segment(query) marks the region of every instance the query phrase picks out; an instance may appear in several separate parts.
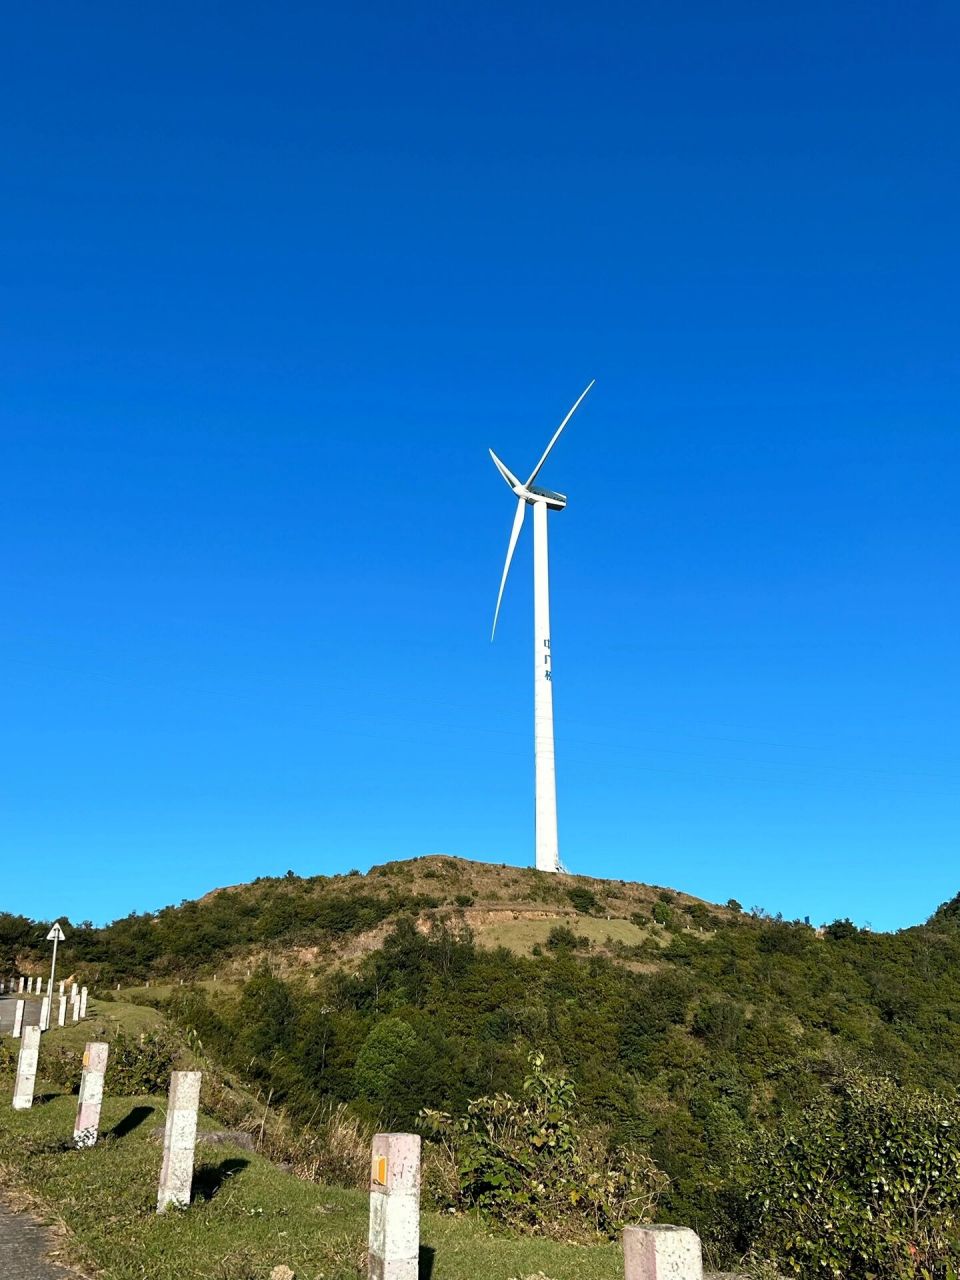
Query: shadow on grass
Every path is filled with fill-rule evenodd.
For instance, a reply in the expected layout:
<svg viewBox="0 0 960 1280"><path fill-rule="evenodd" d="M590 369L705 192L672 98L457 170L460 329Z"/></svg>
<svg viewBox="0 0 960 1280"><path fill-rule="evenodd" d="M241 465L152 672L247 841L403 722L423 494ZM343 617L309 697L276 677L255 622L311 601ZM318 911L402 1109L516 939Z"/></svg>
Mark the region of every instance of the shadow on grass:
<svg viewBox="0 0 960 1280"><path fill-rule="evenodd" d="M151 1106L136 1106L103 1136L119 1139L132 1132L147 1120L155 1112L155 1108Z"/></svg>
<svg viewBox="0 0 960 1280"><path fill-rule="evenodd" d="M52 1139L40 1138L26 1140L22 1145L21 1150L32 1155L45 1155L71 1153L77 1150L72 1140L64 1138L58 1138Z"/></svg>
<svg viewBox="0 0 960 1280"><path fill-rule="evenodd" d="M431 1280L433 1274L435 1255L435 1250L431 1247L421 1245L419 1251L418 1280Z"/></svg>
<svg viewBox="0 0 960 1280"><path fill-rule="evenodd" d="M203 1164L196 1169L193 1180L192 1197L193 1201L212 1199L220 1189L225 1181L249 1166L250 1161L242 1158L228 1158L217 1164Z"/></svg>

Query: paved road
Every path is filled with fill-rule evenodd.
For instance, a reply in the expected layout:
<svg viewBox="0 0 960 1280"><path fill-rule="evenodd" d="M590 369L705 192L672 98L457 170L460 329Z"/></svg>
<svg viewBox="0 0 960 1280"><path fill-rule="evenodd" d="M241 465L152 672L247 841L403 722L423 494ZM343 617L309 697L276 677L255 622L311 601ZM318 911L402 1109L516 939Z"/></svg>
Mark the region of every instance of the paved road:
<svg viewBox="0 0 960 1280"><path fill-rule="evenodd" d="M10 1034L12 1030L16 1003L19 998L25 999L23 1026L39 1025L41 1006L41 998L26 995L22 997L16 996L0 996L0 1034ZM2 1280L6 1280L1 1271Z"/></svg>
<svg viewBox="0 0 960 1280"><path fill-rule="evenodd" d="M78 1274L48 1260L47 1256L52 1240L51 1232L26 1213L14 1213L0 1201L0 1277L4 1280L80 1280Z"/></svg>

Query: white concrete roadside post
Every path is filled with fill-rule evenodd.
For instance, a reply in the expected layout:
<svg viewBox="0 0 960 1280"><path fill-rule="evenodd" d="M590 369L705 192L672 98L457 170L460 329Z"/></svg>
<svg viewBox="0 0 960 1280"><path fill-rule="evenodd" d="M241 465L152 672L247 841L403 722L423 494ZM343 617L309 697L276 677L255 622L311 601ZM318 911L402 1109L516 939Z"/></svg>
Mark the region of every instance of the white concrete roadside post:
<svg viewBox="0 0 960 1280"><path fill-rule="evenodd" d="M37 1026L31 1026L24 1029L18 1061L13 1102L13 1108L19 1110L31 1109L33 1103L41 1029Z"/></svg>
<svg viewBox="0 0 960 1280"><path fill-rule="evenodd" d="M58 1027L65 1027L66 1003L65 997L62 994L59 996L58 1015Z"/></svg>
<svg viewBox="0 0 960 1280"><path fill-rule="evenodd" d="M77 1113L73 1137L75 1146L79 1149L93 1147L97 1141L104 1088L104 1077L107 1064L109 1045L102 1042L90 1042L85 1047Z"/></svg>
<svg viewBox="0 0 960 1280"><path fill-rule="evenodd" d="M24 992L25 980L23 976L19 976L18 993L23 994Z"/></svg>
<svg viewBox="0 0 960 1280"><path fill-rule="evenodd" d="M158 1192L157 1212L162 1213L169 1207L188 1208L191 1196L198 1112L202 1072L197 1071L175 1071L171 1075L164 1139L164 1152Z"/></svg>
<svg viewBox="0 0 960 1280"><path fill-rule="evenodd" d="M80 992L80 999L79 1004L80 1010L79 1015L81 1019L85 1018L86 1014L88 994L88 990L86 986L82 986Z"/></svg>
<svg viewBox="0 0 960 1280"><path fill-rule="evenodd" d="M698 1235L692 1229L664 1224L629 1227L623 1231L625 1280L703 1280L701 1245Z"/></svg>
<svg viewBox="0 0 960 1280"><path fill-rule="evenodd" d="M420 1156L421 1140L418 1135L402 1133L375 1134L372 1147L368 1252L368 1280L418 1280L419 1271L420 1207Z"/></svg>
<svg viewBox="0 0 960 1280"><path fill-rule="evenodd" d="M13 1038L20 1038L22 1030L25 1006L25 1001L22 999L18 999L15 1006L14 1019L12 1034Z"/></svg>
<svg viewBox="0 0 960 1280"><path fill-rule="evenodd" d="M80 1014L80 1002L78 996L72 1003L72 1021L75 1023L79 1022Z"/></svg>
<svg viewBox="0 0 960 1280"><path fill-rule="evenodd" d="M48 1030L50 1023L50 995L45 995L42 1000L39 1026L42 1031Z"/></svg>
<svg viewBox="0 0 960 1280"><path fill-rule="evenodd" d="M78 984L74 981L71 985L71 989L70 996L71 1002L75 1002L79 996L79 991Z"/></svg>
<svg viewBox="0 0 960 1280"><path fill-rule="evenodd" d="M64 996L65 985L65 981L61 980L59 983L59 989L58 993L60 997Z"/></svg>

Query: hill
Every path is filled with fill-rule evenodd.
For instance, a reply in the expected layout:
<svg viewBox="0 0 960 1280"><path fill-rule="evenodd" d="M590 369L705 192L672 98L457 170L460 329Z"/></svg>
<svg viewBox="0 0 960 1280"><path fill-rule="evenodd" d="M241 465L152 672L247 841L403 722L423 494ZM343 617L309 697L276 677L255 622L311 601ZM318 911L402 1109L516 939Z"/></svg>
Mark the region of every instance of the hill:
<svg viewBox="0 0 960 1280"><path fill-rule="evenodd" d="M730 1260L762 1242L795 1253L812 1229L789 1220L775 1239L762 1198L765 1185L790 1185L776 1153L787 1145L863 1123L862 1107L879 1109L878 1133L902 1106L942 1117L933 1090L953 1100L960 1078L960 902L945 904L924 924L892 934L870 933L838 920L822 930L651 886L539 873L433 857L337 877L282 877L217 891L196 902L71 933L68 963L101 990L150 982L133 998L153 1000L215 1058L304 1124L323 1107L345 1104L360 1121L399 1127L421 1125L421 1109L467 1117L475 1100L497 1094L519 1099L530 1082L530 1054L540 1053L555 1083L566 1077L575 1090L577 1113L604 1169L616 1167L616 1151L641 1153L669 1178L657 1214L700 1230L715 1261ZM3 916L0 941L26 972L41 963L44 925ZM482 1202L488 1186L437 1189L455 1203ZM824 1186L858 1178L859 1159L844 1173L831 1172ZM853 1277L870 1270L861 1256L859 1271L845 1258L840 1273ZM955 1131L936 1120L934 1143ZM915 1117L910 1132L927 1131Z"/></svg>
<svg viewBox="0 0 960 1280"><path fill-rule="evenodd" d="M441 856L431 856L337 876L263 878L211 891L198 900L122 918L102 928L68 922L71 943L63 953L65 962L82 966L85 975L104 985L141 979L154 982L212 975L239 977L264 958L290 972L348 964L378 948L398 918L414 916L422 930L441 920L458 930L468 929L481 947L504 946L522 956L545 944L556 926L574 926L598 954L616 955L622 946L663 945L674 914L683 927L699 934L736 914L728 908L714 907L688 895L654 886L580 876L542 874L532 869L487 864ZM41 923L0 913L0 951L25 973L40 972L48 959Z"/></svg>

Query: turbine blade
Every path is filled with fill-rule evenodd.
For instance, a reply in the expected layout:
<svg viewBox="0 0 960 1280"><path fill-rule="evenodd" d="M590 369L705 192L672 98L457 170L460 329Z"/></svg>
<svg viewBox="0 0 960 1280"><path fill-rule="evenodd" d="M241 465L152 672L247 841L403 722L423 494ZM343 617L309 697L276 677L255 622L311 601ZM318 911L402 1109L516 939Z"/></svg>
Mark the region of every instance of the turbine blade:
<svg viewBox="0 0 960 1280"><path fill-rule="evenodd" d="M498 595L491 634L491 642L493 641L503 594L511 562L523 523L525 514L526 502L524 498L520 498L514 520Z"/></svg>
<svg viewBox="0 0 960 1280"><path fill-rule="evenodd" d="M520 487L520 482L490 448L488 451L495 465L507 484L512 490L517 487Z"/></svg>
<svg viewBox="0 0 960 1280"><path fill-rule="evenodd" d="M536 478L560 435L586 395L595 383L595 379L590 382L569 411L552 437L547 447L526 483L528 487Z"/></svg>

